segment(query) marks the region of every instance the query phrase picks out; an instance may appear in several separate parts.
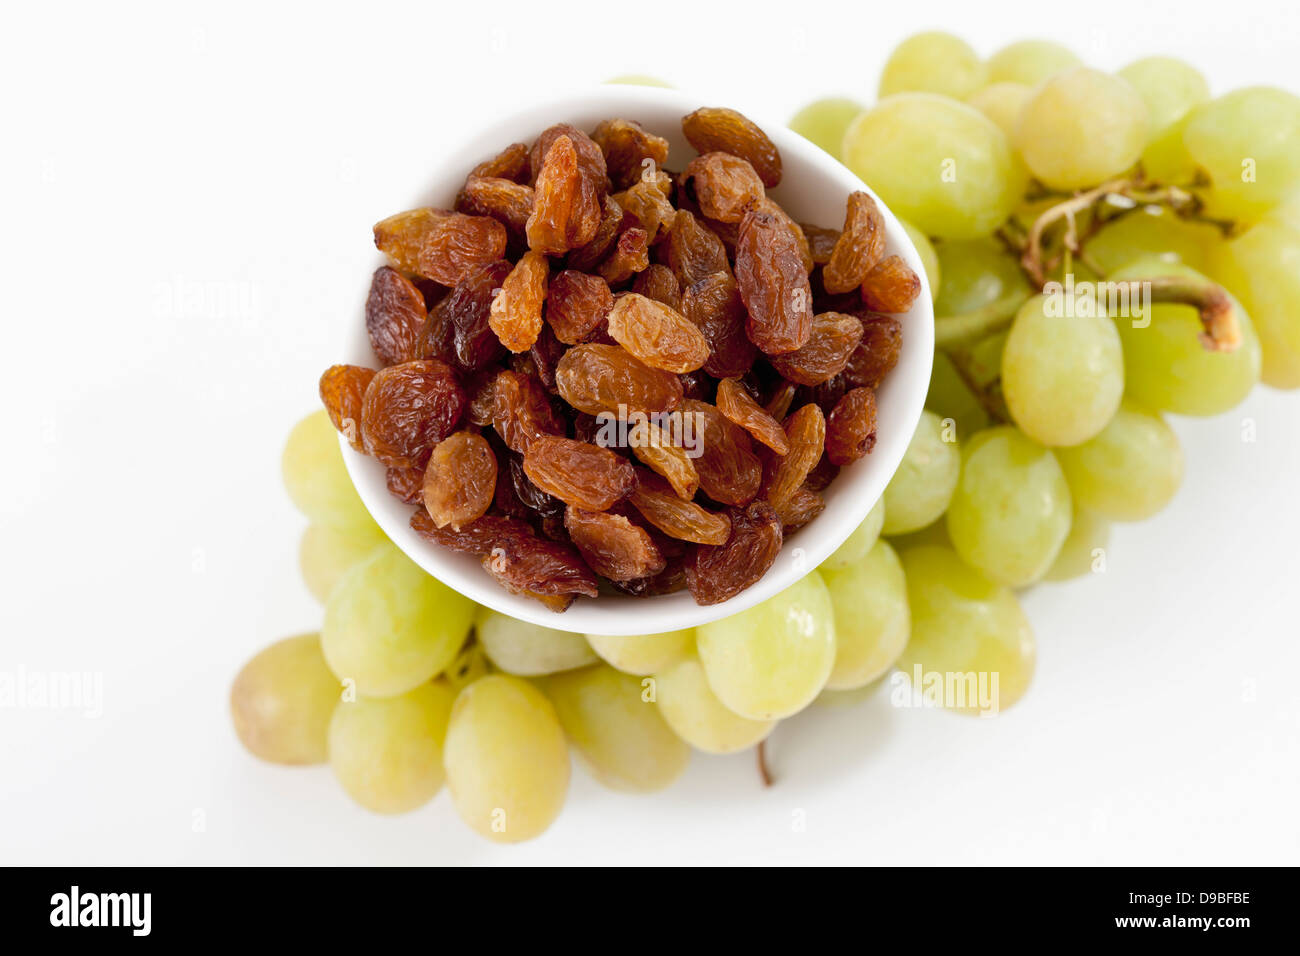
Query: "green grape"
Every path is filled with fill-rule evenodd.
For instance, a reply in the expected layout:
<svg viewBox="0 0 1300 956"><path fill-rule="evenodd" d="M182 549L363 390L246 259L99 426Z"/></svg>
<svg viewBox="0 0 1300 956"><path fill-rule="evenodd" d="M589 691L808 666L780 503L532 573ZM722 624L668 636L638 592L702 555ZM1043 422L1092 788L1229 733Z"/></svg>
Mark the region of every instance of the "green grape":
<svg viewBox="0 0 1300 956"><path fill-rule="evenodd" d="M369 697L389 697L404 693L440 674L456 657L467 636L473 617L474 603L432 578L391 544L380 546L372 555L349 570L336 585L326 605L322 642L326 661L338 678L354 680L357 692Z"/></svg>
<svg viewBox="0 0 1300 956"><path fill-rule="evenodd" d="M1268 217L1239 237L1214 248L1213 274L1249 308L1260 342L1262 355L1261 378L1266 384L1283 389L1300 388L1300 220L1292 227L1282 215Z"/></svg>
<svg viewBox="0 0 1300 956"><path fill-rule="evenodd" d="M1201 73L1181 60L1162 56L1153 56L1138 60L1118 71L1118 75L1130 83L1142 98L1147 107L1150 124L1149 140L1142 154L1142 162L1148 175L1160 182L1184 182L1190 180L1194 172L1194 165L1182 141L1185 118L1193 108L1209 99L1209 86Z"/></svg>
<svg viewBox="0 0 1300 956"><path fill-rule="evenodd" d="M1213 416L1239 404L1259 379L1261 360L1260 344L1249 315L1234 301L1242 341L1239 347L1232 352L1207 351L1198 339L1202 329L1195 307L1172 303L1152 304L1140 318L1135 314L1114 317L1124 349L1127 393L1138 403L1152 409L1194 416ZM1138 280L1166 276L1205 279L1202 274L1186 266L1150 257L1136 261L1110 275L1113 280Z"/></svg>
<svg viewBox="0 0 1300 956"><path fill-rule="evenodd" d="M564 731L595 778L612 789L636 792L652 792L668 786L684 772L690 757L689 746L671 730L639 678L602 664L546 678L543 686L553 704Z"/></svg>
<svg viewBox="0 0 1300 956"><path fill-rule="evenodd" d="M1047 185L1058 190L1072 190L1094 185L1123 173L1138 160L1148 139L1147 107L1132 86L1121 78L1085 67L1075 67L1053 76L1037 88L1021 112L1013 139L1030 172Z"/></svg>
<svg viewBox="0 0 1300 956"><path fill-rule="evenodd" d="M671 89L676 87L662 79L642 74L625 74L606 80L605 84L616 85L632 85Z"/></svg>
<svg viewBox="0 0 1300 956"><path fill-rule="evenodd" d="M310 524L300 540L299 559L301 573L308 589L322 604L326 603L334 586L344 573L387 540L378 526L372 523L371 528L339 529L320 524Z"/></svg>
<svg viewBox="0 0 1300 956"><path fill-rule="evenodd" d="M985 115L997 125L1008 138L1013 138L1019 116L1023 108L1033 94L1033 87L1018 82L998 82L984 87L968 97L967 102Z"/></svg>
<svg viewBox="0 0 1300 956"><path fill-rule="evenodd" d="M1284 90L1268 87L1243 88L1198 106L1189 115L1182 139L1193 160L1208 173L1215 187L1211 211L1216 215L1253 220L1284 200L1300 183L1300 98Z"/></svg>
<svg viewBox="0 0 1300 956"><path fill-rule="evenodd" d="M941 517L930 524L921 529L901 535L889 538L890 545L900 554L906 549L925 546L939 546L951 548L953 544L948 534L946 520Z"/></svg>
<svg viewBox="0 0 1300 956"><path fill-rule="evenodd" d="M834 157L839 158L845 131L853 119L867 108L856 100L845 98L825 98L810 103L798 112L789 122L789 128L817 145Z"/></svg>
<svg viewBox="0 0 1300 956"><path fill-rule="evenodd" d="M928 235L958 239L988 235L1002 223L1020 200L1026 182L1005 135L977 109L933 93L900 93L885 99L850 123L843 145L842 162L872 187L897 215L903 216Z"/></svg>
<svg viewBox="0 0 1300 956"><path fill-rule="evenodd" d="M910 639L896 665L914 681L919 667L924 691L937 678L948 692L935 693L935 702L968 715L1004 710L1017 702L1028 688L1035 665L1035 644L1032 630L1013 593L962 562L952 550L940 547L918 547L901 554L912 622Z"/></svg>
<svg viewBox="0 0 1300 956"><path fill-rule="evenodd" d="M990 83L1012 82L1034 87L1055 74L1081 64L1081 60L1069 49L1059 44L1044 40L1023 40L1011 44L999 50L988 61L988 79Z"/></svg>
<svg viewBox="0 0 1300 956"><path fill-rule="evenodd" d="M1015 293L1028 290L1028 285L1017 261L1001 244L991 239L986 238L967 241L943 242L936 249L943 279L941 290L935 301L936 316L959 315L977 310Z"/></svg>
<svg viewBox="0 0 1300 956"><path fill-rule="evenodd" d="M1063 471L1052 453L1010 426L1001 426L976 434L963 450L961 476L947 511L947 529L955 549L964 561L995 581L1013 587L1023 587L1041 578L1055 560L1069 531L1072 501Z"/></svg>
<svg viewBox="0 0 1300 956"><path fill-rule="evenodd" d="M849 536L818 568L822 571L842 571L855 566L864 560L875 544L883 526L885 514L883 496L874 506L863 521Z"/></svg>
<svg viewBox="0 0 1300 956"><path fill-rule="evenodd" d="M397 814L412 811L432 799L444 783L443 744L456 694L445 682L431 682L398 696L386 698L363 698L337 705L329 726L329 758L333 771L347 793L360 805L378 813Z"/></svg>
<svg viewBox="0 0 1300 956"><path fill-rule="evenodd" d="M767 737L776 724L774 720L752 720L736 714L722 704L709 686L703 667L698 658L691 656L679 661L654 677L654 692L660 712L672 730L692 747L705 753L718 754L732 753L752 747Z"/></svg>
<svg viewBox="0 0 1300 956"><path fill-rule="evenodd" d="M1138 210L1119 217L1113 222L1100 228L1087 242L1086 249L1089 257L1107 275L1140 257L1155 256L1167 260L1178 261L1204 272L1211 249L1221 241L1221 232L1212 225L1185 220L1156 206L1158 211Z"/></svg>
<svg viewBox="0 0 1300 956"><path fill-rule="evenodd" d="M1075 447L1057 450L1057 456L1075 501L1080 506L1112 520L1135 521L1150 517L1166 506L1181 484L1184 468L1183 454L1178 439L1170 427L1157 415L1126 402L1106 427L1093 439Z"/></svg>
<svg viewBox="0 0 1300 956"><path fill-rule="evenodd" d="M475 622L478 640L494 666L508 673L527 677L543 675L585 666L596 662L598 658L582 635L550 628L516 619L485 607L479 607Z"/></svg>
<svg viewBox="0 0 1300 956"><path fill-rule="evenodd" d="M961 377L948 354L943 351L935 351L931 379L925 404L926 408L942 418L952 419L955 424L958 438L968 437L991 423L988 413Z"/></svg>
<svg viewBox="0 0 1300 956"><path fill-rule="evenodd" d="M815 570L771 599L728 618L704 624L697 629L697 649L711 688L725 707L752 720L780 719L804 709L824 686L834 664L836 649L834 613L826 586Z"/></svg>
<svg viewBox="0 0 1300 956"><path fill-rule="evenodd" d="M566 739L553 705L540 690L521 678L495 673L464 688L455 699L442 752L448 787L459 816L475 831L496 842L519 842L533 838L545 831L560 813L568 790L570 766Z"/></svg>
<svg viewBox="0 0 1300 956"><path fill-rule="evenodd" d="M912 91L940 94L963 100L985 83L988 70L978 55L963 39L940 31L929 31L910 36L897 46L886 62L880 81L878 95L882 98L893 94Z"/></svg>
<svg viewBox="0 0 1300 956"><path fill-rule="evenodd" d="M291 431L282 455L282 473L284 484L296 508L314 522L340 528L369 528L375 524L362 503L345 468L338 436L325 411L321 410L304 417Z"/></svg>
<svg viewBox="0 0 1300 956"><path fill-rule="evenodd" d="M941 270L937 254L933 245L925 234L906 221L899 219L900 223L915 247L922 262L932 296L937 296L940 288Z"/></svg>
<svg viewBox="0 0 1300 956"><path fill-rule="evenodd" d="M1029 437L1045 446L1066 446L1079 444L1099 433L1119 407L1124 387L1123 353L1114 323L1096 307L1095 299L1060 294L1034 296L1018 311L1006 341L1002 359L1002 387L1007 406L1016 425Z"/></svg>
<svg viewBox="0 0 1300 956"><path fill-rule="evenodd" d="M693 653L695 634L694 628L663 633L619 636L587 634L585 639L598 656L616 669L634 675L647 676L665 669L678 660Z"/></svg>
<svg viewBox="0 0 1300 956"><path fill-rule="evenodd" d="M262 650L245 664L233 682L230 699L231 714L235 731L242 744L254 755L269 762L285 764L317 764L327 761L327 732L331 715L341 695L340 681L329 671L322 654L319 635L313 633L283 639Z"/></svg>
<svg viewBox="0 0 1300 956"><path fill-rule="evenodd" d="M1104 518L1076 505L1073 515L1070 532L1057 558L1045 576L1044 580L1060 582L1094 573L1104 569L1105 552L1110 538L1110 523Z"/></svg>
<svg viewBox="0 0 1300 956"><path fill-rule="evenodd" d="M899 466L884 492L885 516L881 532L887 535L897 535L925 527L941 515L947 508L958 481L961 467L961 452L955 436L933 412L923 411L914 434Z"/></svg>
<svg viewBox="0 0 1300 956"><path fill-rule="evenodd" d="M906 595L906 583L899 558L889 544L878 540L865 559L845 571L826 572L823 576L834 606L836 645L835 663L825 687L840 690L861 687L875 680L888 671L907 643L910 630L910 620Z"/></svg>

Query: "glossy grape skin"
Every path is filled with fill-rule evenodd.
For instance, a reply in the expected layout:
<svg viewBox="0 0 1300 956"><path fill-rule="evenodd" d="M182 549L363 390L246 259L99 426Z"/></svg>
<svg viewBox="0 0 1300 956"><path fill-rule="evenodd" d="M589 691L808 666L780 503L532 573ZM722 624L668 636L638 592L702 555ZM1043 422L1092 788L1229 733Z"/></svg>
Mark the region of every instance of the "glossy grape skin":
<svg viewBox="0 0 1300 956"><path fill-rule="evenodd" d="M1099 433L1119 407L1124 385L1123 353L1114 323L1106 315L1068 314L1063 305L1064 295L1052 298L1039 295L1026 302L1017 313L1005 345L1002 360L1003 395L1015 423L1027 436L1046 446L1078 445Z"/></svg>
<svg viewBox="0 0 1300 956"><path fill-rule="evenodd" d="M834 157L839 158L846 129L854 118L867 108L859 102L848 98L823 98L815 101L804 107L790 119L789 128L817 145Z"/></svg>
<svg viewBox="0 0 1300 956"><path fill-rule="evenodd" d="M1215 226L1183 220L1164 209L1156 213L1140 210L1123 216L1098 230L1087 242L1088 257L1107 275L1142 257L1155 256L1167 261L1177 261L1204 272L1210 257L1210 250L1221 243L1222 235Z"/></svg>
<svg viewBox="0 0 1300 956"><path fill-rule="evenodd" d="M931 292L932 297L937 295L940 287L941 277L941 269L937 253L933 245L925 234L905 220L900 220L901 225L916 248L917 252L921 259L923 267Z"/></svg>
<svg viewBox="0 0 1300 956"><path fill-rule="evenodd" d="M304 531L299 548L299 565L305 583L308 589L322 604L326 603L333 588L346 571L366 557L387 540L378 526L373 524L370 528L360 526L354 529L339 529L321 524L312 524Z"/></svg>
<svg viewBox="0 0 1300 956"><path fill-rule="evenodd" d="M698 751L714 754L733 753L753 746L767 737L776 725L775 720L752 720L738 715L723 705L709 686L703 666L697 657L691 656L679 661L654 677L656 701L665 720L676 734Z"/></svg>
<svg viewBox="0 0 1300 956"><path fill-rule="evenodd" d="M885 99L850 123L842 149L842 161L875 190L889 207L928 235L949 238L975 238L992 232L1014 210L1026 183L1005 135L984 115L968 105L931 93L900 93Z"/></svg>
<svg viewBox="0 0 1300 956"><path fill-rule="evenodd" d="M1300 389L1300 220L1293 226L1281 215L1268 217L1241 235L1214 248L1212 268L1214 276L1242 301L1249 311L1259 337L1261 350L1261 378L1264 383L1280 389Z"/></svg>
<svg viewBox="0 0 1300 956"><path fill-rule="evenodd" d="M617 636L587 634L585 639L599 657L616 669L633 675L648 676L665 669L694 651L695 629L682 630L652 634Z"/></svg>
<svg viewBox="0 0 1300 956"><path fill-rule="evenodd" d="M697 627L697 647L710 687L725 707L752 720L780 719L804 709L824 686L835 661L834 614L829 593L820 576L814 571L772 598L728 618Z"/></svg>
<svg viewBox="0 0 1300 956"><path fill-rule="evenodd" d="M456 656L470 629L475 604L427 574L391 544L386 544L349 570L337 583L326 606L321 643L331 670L342 680L353 680L359 694L375 698L400 695L438 675Z"/></svg>
<svg viewBox="0 0 1300 956"><path fill-rule="evenodd" d="M1184 473L1184 458L1180 443L1173 431L1159 416L1127 401L1106 427L1092 440L1072 448L1058 449L1057 456L1076 504L1111 520L1136 521L1152 516L1165 507L1179 489Z"/></svg>
<svg viewBox="0 0 1300 956"><path fill-rule="evenodd" d="M959 478L961 467L961 452L957 441L945 441L947 429L939 417L928 410L923 412L901 463L887 486L883 496L885 511L882 533L889 535L903 534L926 526L938 518L948 506Z"/></svg>
<svg viewBox="0 0 1300 956"><path fill-rule="evenodd" d="M1148 121L1145 103L1126 80L1086 67L1075 67L1055 75L1039 86L1020 112L1013 141L1032 174L1052 188L1069 191L1095 185L1124 172L1138 160L1148 139Z"/></svg>
<svg viewBox="0 0 1300 956"><path fill-rule="evenodd" d="M923 674L988 674L987 689L992 691L992 674L998 674L996 706L999 711L1014 705L1028 689L1035 665L1035 644L1032 630L1013 593L967 565L949 548L925 546L904 550L902 557L912 621L911 636L896 666L911 677L919 664ZM959 712L973 715L980 712L979 701L967 697L964 708L955 700L944 702Z"/></svg>
<svg viewBox="0 0 1300 956"><path fill-rule="evenodd" d="M232 684L230 702L232 721L236 734L245 748L259 758L273 763L299 765L324 763L327 758L327 732L331 716L341 694L341 684L326 665L318 635L313 633L283 639L262 650L244 665Z"/></svg>
<svg viewBox="0 0 1300 956"><path fill-rule="evenodd" d="M885 513L883 496L873 507L867 516L840 546L819 567L819 571L843 571L858 564L865 559L877 541L884 523Z"/></svg>
<svg viewBox="0 0 1300 956"><path fill-rule="evenodd" d="M904 92L926 92L945 95L957 99L964 99L983 85L987 76L987 68L978 55L965 41L951 34L939 31L927 31L910 36L896 47L886 62L880 80L878 94L881 98Z"/></svg>
<svg viewBox="0 0 1300 956"><path fill-rule="evenodd" d="M507 673L525 677L540 676L594 664L599 659L582 635L550 628L513 618L486 607L478 607L475 624L478 641L495 667Z"/></svg>
<svg viewBox="0 0 1300 956"><path fill-rule="evenodd" d="M291 431L282 454L282 475L285 487L296 508L314 522L338 528L365 528L375 525L353 485L344 465L338 434L325 411L321 410L304 417Z"/></svg>
<svg viewBox="0 0 1300 956"><path fill-rule="evenodd" d="M997 82L984 87L967 98L969 104L982 112L1000 128L1009 138L1013 136L1020 113L1033 94L1033 87L1021 83L1011 82Z"/></svg>
<svg viewBox="0 0 1300 956"><path fill-rule="evenodd" d="M555 709L543 693L524 679L504 674L493 674L465 687L455 700L443 749L447 784L459 815L474 831L496 842L519 842L534 838L546 830L562 810L571 774L567 743Z"/></svg>
<svg viewBox="0 0 1300 956"><path fill-rule="evenodd" d="M1024 275L1016 261L1001 244L991 239L984 238L975 240L944 242L936 249L942 275L942 284L935 302L935 316L949 316L967 313L988 305L1011 293L1028 288Z"/></svg>
<svg viewBox="0 0 1300 956"><path fill-rule="evenodd" d="M987 427L991 421L987 412L959 374L946 352L936 351L925 407L942 418L953 419L959 439L968 438L980 429Z"/></svg>
<svg viewBox="0 0 1300 956"><path fill-rule="evenodd" d="M999 50L988 59L988 79L989 83L1012 82L1034 87L1058 72L1081 64L1080 59L1069 49L1059 44L1044 40L1024 40L1012 43Z"/></svg>
<svg viewBox="0 0 1300 956"><path fill-rule="evenodd" d="M444 783L443 744L456 692L443 682L424 683L407 693L387 698L361 698L338 704L329 727L329 756L333 772L347 793L360 805L378 813L399 814L416 809L433 798Z"/></svg>
<svg viewBox="0 0 1300 956"><path fill-rule="evenodd" d="M669 728L655 702L648 701L640 678L600 664L547 678L542 684L556 711L564 731L582 761L596 779L612 789L634 792L650 792L666 788L682 774L690 759L690 747Z"/></svg>
<svg viewBox="0 0 1300 956"><path fill-rule="evenodd" d="M1044 577L1046 581L1060 582L1099 572L1104 569L1105 551L1109 542L1111 524L1104 518L1088 510L1079 508L1077 503L1072 518L1070 532L1055 561Z"/></svg>
<svg viewBox="0 0 1300 956"><path fill-rule="evenodd" d="M1012 426L998 426L975 435L963 450L961 476L947 512L947 529L955 549L964 561L998 583L1021 588L1041 578L1052 565L1068 534L1072 508L1071 496L1062 469L1051 451L1035 443Z"/></svg>
<svg viewBox="0 0 1300 956"><path fill-rule="evenodd" d="M1142 155L1142 162L1149 176L1163 182L1185 182L1193 171L1190 157L1182 141L1184 119L1193 108L1209 99L1209 86L1201 72L1180 60L1163 56L1153 56L1140 59L1119 70L1117 75L1129 82L1142 98L1147 108L1149 120L1149 139Z"/></svg>
<svg viewBox="0 0 1300 956"><path fill-rule="evenodd" d="M1198 339L1202 327L1194 307L1177 304L1153 304L1147 316L1113 316L1125 351L1126 393L1143 407L1193 416L1211 416L1235 407L1259 380L1261 363L1260 344L1249 314L1234 302L1242 342L1234 352L1207 351ZM1167 276L1205 278L1187 266L1147 257L1116 271L1109 277L1114 280L1139 279Z"/></svg>
<svg viewBox="0 0 1300 956"><path fill-rule="evenodd" d="M1208 173L1214 184L1213 213L1223 217L1254 220L1279 203L1300 184L1300 98L1289 92L1271 87L1251 87L1232 91L1192 110L1183 131L1183 142L1193 160ZM1243 178L1253 171L1253 182Z"/></svg>
<svg viewBox="0 0 1300 956"><path fill-rule="evenodd" d="M907 603L905 578L898 556L886 541L877 541L864 559L844 570L822 572L834 606L836 641L836 654L834 666L826 683L827 688L838 690L857 688L870 683L888 671L906 645L910 631L910 617Z"/></svg>

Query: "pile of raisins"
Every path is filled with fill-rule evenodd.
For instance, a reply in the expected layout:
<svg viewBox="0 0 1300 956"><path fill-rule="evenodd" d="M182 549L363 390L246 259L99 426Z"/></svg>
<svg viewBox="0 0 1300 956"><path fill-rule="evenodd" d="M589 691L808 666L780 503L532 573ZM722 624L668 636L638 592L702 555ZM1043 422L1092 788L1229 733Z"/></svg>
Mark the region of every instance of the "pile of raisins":
<svg viewBox="0 0 1300 956"><path fill-rule="evenodd" d="M319 392L332 420L354 448L387 465L389 490L416 508L411 527L438 545L475 556L504 587L563 611L577 598L607 590L650 596L687 588L700 605L726 601L759 580L774 563L785 536L812 520L825 508L821 493L843 467L871 452L876 436L875 390L899 359L902 314L919 294L919 279L898 256L886 256L884 218L868 193L851 194L841 231L796 223L765 192L782 181L781 156L768 136L733 110L705 108L684 117L681 128L698 154L679 172L667 171L669 142L626 119L607 120L588 134L565 123L548 128L531 146L516 143L472 170L451 210L424 208L394 215L374 226L375 243L390 261L374 274L364 319L380 369L337 364L322 375ZM665 431L618 448L596 443L602 417L620 412L692 414L703 440L694 457Z"/></svg>

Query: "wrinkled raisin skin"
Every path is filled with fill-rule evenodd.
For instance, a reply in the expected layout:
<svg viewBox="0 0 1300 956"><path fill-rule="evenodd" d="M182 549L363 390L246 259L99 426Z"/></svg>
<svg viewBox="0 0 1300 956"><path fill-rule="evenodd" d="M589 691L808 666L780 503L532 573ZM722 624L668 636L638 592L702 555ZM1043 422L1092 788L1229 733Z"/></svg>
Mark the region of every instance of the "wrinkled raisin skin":
<svg viewBox="0 0 1300 956"><path fill-rule="evenodd" d="M510 262L499 260L480 267L472 272L454 288L435 310L438 320L447 323L451 329L456 364L465 371L475 372L497 361L506 351L490 327L490 312L495 290L500 287L511 270Z"/></svg>
<svg viewBox="0 0 1300 956"><path fill-rule="evenodd" d="M598 574L613 581L623 581L652 576L662 571L667 563L648 533L622 516L603 512L594 512L570 506L565 510L564 523L573 543L591 568Z"/></svg>
<svg viewBox="0 0 1300 956"><path fill-rule="evenodd" d="M709 346L709 355L703 367L708 374L720 378L743 375L751 368L759 353L746 331L747 313L734 278L728 271L720 271L693 283L683 294L681 311L701 332Z"/></svg>
<svg viewBox="0 0 1300 956"><path fill-rule="evenodd" d="M693 192L700 210L708 219L727 224L738 223L747 211L757 206L765 197L763 183L751 165L745 159L723 152L710 152L697 157L689 163L683 173L684 180Z"/></svg>
<svg viewBox="0 0 1300 956"><path fill-rule="evenodd" d="M632 291L667 306L680 313L681 309L681 288L675 275L667 266L655 263L650 265L642 272L638 274L633 284Z"/></svg>
<svg viewBox="0 0 1300 956"><path fill-rule="evenodd" d="M863 457L871 451L875 444L877 411L874 391L870 388L860 387L847 392L836 405L826 422L825 448L826 456L833 464L841 466L847 465Z"/></svg>
<svg viewBox="0 0 1300 956"><path fill-rule="evenodd" d="M373 369L349 365L334 365L322 374L319 384L319 394L334 427L347 438L348 442L355 450L365 453L365 448L361 433L362 412L365 394L376 373Z"/></svg>
<svg viewBox="0 0 1300 956"><path fill-rule="evenodd" d="M621 119L612 119L601 122L593 131L591 138L600 148L605 158L608 174L615 188L622 190L630 187L642 178L647 169L658 169L667 159L670 144L664 138L648 132L638 122Z"/></svg>
<svg viewBox="0 0 1300 956"><path fill-rule="evenodd" d="M789 448L787 437L780 423L763 409L736 378L727 378L719 383L717 391L717 408L728 420L743 428L753 437L780 455L785 455Z"/></svg>
<svg viewBox="0 0 1300 956"><path fill-rule="evenodd" d="M398 467L422 466L426 463L433 446L448 436L461 418L465 405L465 398L451 366L437 360L419 360L388 367L376 373L366 390L362 406L361 433L367 453L389 466Z"/></svg>
<svg viewBox="0 0 1300 956"><path fill-rule="evenodd" d="M424 296L410 280L389 266L383 266L374 273L365 308L365 324L373 348L382 365L393 365L419 358L419 340L427 319Z"/></svg>
<svg viewBox="0 0 1300 956"><path fill-rule="evenodd" d="M492 388L493 400L492 425L507 447L519 454L524 454L532 442L545 435L563 435L564 425L555 414L545 390L538 381L529 376L512 371L502 371L497 375Z"/></svg>
<svg viewBox="0 0 1300 956"><path fill-rule="evenodd" d="M902 344L902 330L900 321L894 316L871 313L864 313L859 316L863 329L862 341L852 354L844 372L844 377L851 386L877 388L899 360Z"/></svg>
<svg viewBox="0 0 1300 956"><path fill-rule="evenodd" d="M472 432L463 431L452 434L434 447L424 474L421 500L438 527L450 526L455 530L482 516L493 502L497 477L497 460L486 439Z"/></svg>
<svg viewBox="0 0 1300 956"><path fill-rule="evenodd" d="M417 467L403 468L389 467L386 471L386 487L391 494L408 505L422 504L423 499L423 486L424 474L423 469Z"/></svg>
<svg viewBox="0 0 1300 956"><path fill-rule="evenodd" d="M862 284L869 271L878 263L883 255L885 243L885 226L883 215L870 195L857 190L848 197L844 227L823 270L823 282L827 292L833 294L845 293Z"/></svg>
<svg viewBox="0 0 1300 956"><path fill-rule="evenodd" d="M810 386L821 384L843 371L853 352L861 342L863 331L861 322L854 316L833 312L816 314L813 318L812 333L807 344L799 350L769 357L773 368L789 381Z"/></svg>
<svg viewBox="0 0 1300 956"><path fill-rule="evenodd" d="M762 479L762 464L752 450L752 443L747 432L731 422L712 405L689 399L682 402L682 414L699 416L693 420L703 425L702 443L703 451L695 461L701 488L708 497L719 503L738 506L748 504L759 492Z"/></svg>
<svg viewBox="0 0 1300 956"><path fill-rule="evenodd" d="M723 151L743 158L751 164L761 178L763 185L771 189L780 183L782 175L782 163L778 149L761 129L741 113L727 108L700 108L682 119L682 130L688 141L698 152Z"/></svg>
<svg viewBox="0 0 1300 956"><path fill-rule="evenodd" d="M686 572L688 585L697 605L714 605L730 599L755 583L770 569L781 549L783 534L780 520L774 508L767 501L757 501L742 509L736 508L729 512L731 531L726 543L716 546L696 545L687 559Z"/></svg>
<svg viewBox="0 0 1300 956"><path fill-rule="evenodd" d="M634 292L619 296L608 316L610 335L631 354L650 367L680 374L693 371L703 366L709 355L709 344L699 329L673 308Z"/></svg>
<svg viewBox="0 0 1300 956"><path fill-rule="evenodd" d="M570 505L591 511L604 511L627 496L635 485L635 473L631 464L610 450L571 439L543 436L532 441L524 455L524 470L528 477L538 488Z"/></svg>
<svg viewBox="0 0 1300 956"><path fill-rule="evenodd" d="M504 280L499 293L494 297L489 310L489 326L503 345L513 353L527 352L536 341L543 322L543 304L546 296L549 268L546 257L531 249L521 257Z"/></svg>
<svg viewBox="0 0 1300 956"><path fill-rule="evenodd" d="M802 407L787 419L784 426L789 447L787 454L774 462L764 482L764 497L780 512L821 458L825 447L826 424L824 415L819 406L811 403Z"/></svg>
<svg viewBox="0 0 1300 956"><path fill-rule="evenodd" d="M647 413L674 410L682 401L682 384L674 374L648 367L617 345L585 344L570 348L560 360L556 373L556 382L561 395L571 406L591 415L598 415L603 412L618 413L621 404L626 410Z"/></svg>
<svg viewBox="0 0 1300 956"><path fill-rule="evenodd" d="M683 500L660 476L638 469L636 486L629 496L629 501L645 519L665 534L677 539L703 544L718 545L725 543L730 533L730 522L727 516L710 512L691 501Z"/></svg>
<svg viewBox="0 0 1300 956"><path fill-rule="evenodd" d="M920 292L921 284L919 276L907 266L901 257L894 255L882 260L868 272L861 286L861 292L864 304L872 311L896 314L908 311Z"/></svg>
<svg viewBox="0 0 1300 956"><path fill-rule="evenodd" d="M740 295L748 311L747 332L751 341L766 354L773 355L794 351L806 345L812 333L811 289L795 237L785 225L769 213L750 210L741 221L736 256L735 273Z"/></svg>

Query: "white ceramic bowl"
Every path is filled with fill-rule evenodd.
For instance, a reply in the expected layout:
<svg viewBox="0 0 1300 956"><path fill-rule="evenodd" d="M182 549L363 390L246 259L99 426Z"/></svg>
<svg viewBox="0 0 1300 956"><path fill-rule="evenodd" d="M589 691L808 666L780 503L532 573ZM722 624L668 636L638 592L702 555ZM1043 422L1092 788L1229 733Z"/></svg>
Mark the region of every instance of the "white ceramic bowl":
<svg viewBox="0 0 1300 956"><path fill-rule="evenodd" d="M826 510L787 541L772 568L759 582L727 602L701 608L686 591L643 599L621 595L580 598L564 613L554 613L534 600L506 592L482 568L477 558L448 551L420 537L408 527L413 508L397 500L386 489L384 466L341 442L347 467L365 505L392 541L427 572L476 602L525 621L567 631L614 635L650 633L689 628L742 611L785 589L828 557L869 513L898 466L920 417L930 378L933 346L933 309L931 295L919 255L895 216L880 202L887 225L887 253L901 255L922 279L922 291L909 313L901 317L904 331L900 361L878 391L878 437L872 453L843 471L825 493ZM700 107L729 104L703 102L684 91L609 84L579 95L545 101L509 116L488 120L440 163L428 188L412 197L408 208L430 205L449 208L471 168L513 142L531 143L548 126L564 121L589 131L606 118L634 119L671 142L668 168L681 169L696 154L681 134L680 118ZM798 221L841 228L848 194L870 188L824 151L770 118L750 115L779 148L783 163L783 181L770 195ZM376 364L358 307L354 315L342 360L367 367ZM371 273L381 262L367 268L358 263L359 305L364 303ZM401 210L375 209L375 221Z"/></svg>

